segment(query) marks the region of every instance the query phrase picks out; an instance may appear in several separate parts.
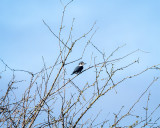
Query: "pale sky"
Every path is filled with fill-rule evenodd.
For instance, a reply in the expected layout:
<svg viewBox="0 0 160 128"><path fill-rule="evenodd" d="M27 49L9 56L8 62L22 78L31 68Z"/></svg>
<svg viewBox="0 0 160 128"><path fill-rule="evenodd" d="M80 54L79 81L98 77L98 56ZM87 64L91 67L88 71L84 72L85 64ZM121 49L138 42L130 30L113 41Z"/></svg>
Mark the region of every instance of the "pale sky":
<svg viewBox="0 0 160 128"><path fill-rule="evenodd" d="M126 44L126 46L119 51L113 58L114 59L124 55L137 49L140 49L150 53L138 52L125 60L120 64L124 65L138 58L140 59L140 63L131 68L126 72L117 75L116 79L126 74L135 73L155 64L159 64L160 49L160 1L158 0L104 0L76 0L68 6L64 20L65 28L63 29L67 32L62 32L63 38L66 39L73 17L75 20L73 31L73 37L74 39L80 36L89 30L96 20L96 27L97 31L92 41L96 46L108 55L119 46ZM35 72L40 71L43 65L42 60L42 55L45 59L47 66L52 66L58 54L58 40L54 37L43 23L42 20L45 20L55 33L58 34L63 8L62 3L58 0L20 0L0 0L0 58L4 60L11 68L18 69L23 69ZM125 104L126 109L134 103L153 79L153 77L160 76L160 71L150 71L132 80L128 80L116 89L118 94L113 91L99 101L95 106L99 110L103 110L101 117L107 119L108 112L113 117L113 112L117 112ZM160 102L159 102L160 92L159 94L160 85L157 83L150 89L151 95L152 93L150 107L155 108ZM82 40L76 47L68 61L78 59L87 40ZM86 51L83 61L87 63L86 68L90 63L90 57L94 51L94 55L99 55L97 51L90 46ZM86 80L92 80L95 78L92 74L93 70L83 74L79 78ZM146 104L147 94L139 105L143 106L138 109L139 113L144 114L143 105ZM78 63L78 62L67 67L69 78L73 69ZM3 74L0 83L4 83L7 78L3 79ZM2 64L0 64L0 71L4 68ZM101 63L102 58L98 60L96 61ZM78 78L74 82L79 82ZM104 105L99 105L102 101Z"/></svg>

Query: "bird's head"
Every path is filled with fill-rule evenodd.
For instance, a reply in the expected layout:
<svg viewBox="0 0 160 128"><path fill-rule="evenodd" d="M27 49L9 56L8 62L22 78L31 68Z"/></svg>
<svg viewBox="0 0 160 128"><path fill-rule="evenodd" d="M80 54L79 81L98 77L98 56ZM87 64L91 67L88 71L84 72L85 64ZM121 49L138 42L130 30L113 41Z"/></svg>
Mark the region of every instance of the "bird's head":
<svg viewBox="0 0 160 128"><path fill-rule="evenodd" d="M82 66L86 64L86 62L85 64L82 60L79 64L79 66Z"/></svg>

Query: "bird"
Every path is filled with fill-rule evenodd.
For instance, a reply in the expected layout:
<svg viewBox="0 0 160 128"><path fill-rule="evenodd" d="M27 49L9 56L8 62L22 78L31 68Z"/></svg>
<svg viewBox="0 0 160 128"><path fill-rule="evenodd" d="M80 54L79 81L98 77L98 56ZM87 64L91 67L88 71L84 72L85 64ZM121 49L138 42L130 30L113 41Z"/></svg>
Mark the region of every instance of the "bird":
<svg viewBox="0 0 160 128"><path fill-rule="evenodd" d="M83 69L83 65L87 64L82 61L78 63L80 64L76 67L71 75L76 74L82 73L81 72Z"/></svg>

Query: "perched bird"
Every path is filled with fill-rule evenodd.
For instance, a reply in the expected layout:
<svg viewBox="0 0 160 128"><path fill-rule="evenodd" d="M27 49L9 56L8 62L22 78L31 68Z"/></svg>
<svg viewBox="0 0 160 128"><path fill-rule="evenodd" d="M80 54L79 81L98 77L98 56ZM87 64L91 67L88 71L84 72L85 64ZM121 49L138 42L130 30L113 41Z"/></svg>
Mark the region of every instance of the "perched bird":
<svg viewBox="0 0 160 128"><path fill-rule="evenodd" d="M76 74L82 73L81 72L83 69L83 65L87 64L86 63L85 64L82 60L77 67L76 67L71 75Z"/></svg>

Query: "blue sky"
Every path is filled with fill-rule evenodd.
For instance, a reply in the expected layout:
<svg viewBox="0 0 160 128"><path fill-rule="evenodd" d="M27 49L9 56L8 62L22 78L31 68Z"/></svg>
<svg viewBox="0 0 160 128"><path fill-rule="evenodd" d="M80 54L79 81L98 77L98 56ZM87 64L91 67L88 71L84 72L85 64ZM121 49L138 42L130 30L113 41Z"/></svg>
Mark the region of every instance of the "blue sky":
<svg viewBox="0 0 160 128"><path fill-rule="evenodd" d="M126 46L115 55L113 59L123 55L134 50L139 49L149 52L149 53L138 52L125 60L122 65L135 59L140 58L140 64L131 69L125 74L134 72L159 63L160 49L159 51L160 43L160 35L159 37L160 29L160 1L158 0L151 1L151 0L110 0L76 0L67 8L64 22L65 26L65 31L68 31L71 25L72 19L75 18L75 22L73 32L75 38L81 35L89 29L95 21L97 22L96 27L98 29L92 41L100 49L108 55L116 48L126 43ZM45 20L54 32L58 34L63 7L59 0L31 0L25 1L16 0L12 1L6 0L1 0L0 5L0 58L4 60L10 67L17 69L24 69L36 72L40 70L43 65L42 60L42 56L44 57L47 65L49 66L54 63L58 48L58 41L49 31L41 20ZM107 103L103 106L100 106L99 109L105 109L108 105L110 103L120 97L121 104L115 109L119 109L124 104L129 103L127 104L133 103L155 76L159 76L159 71L154 72L152 71L130 81L122 87L118 87L117 89L119 93L116 95L112 93L102 101ZM159 84L150 91L153 92L153 100L152 105L157 104L158 97L159 93L158 89L160 89ZM75 59L81 56L79 54L83 48L80 43L73 52L75 52L68 61ZM93 51L97 55L96 51L87 49L87 53L83 60L87 63L89 63L90 57ZM76 65L76 63L71 66L68 66L69 75L72 67ZM87 75L89 79L93 79L90 71ZM66 32L62 32L64 40L67 36ZM110 109L115 106L111 104ZM4 67L1 65L0 69ZM0 82L4 81L2 78Z"/></svg>

